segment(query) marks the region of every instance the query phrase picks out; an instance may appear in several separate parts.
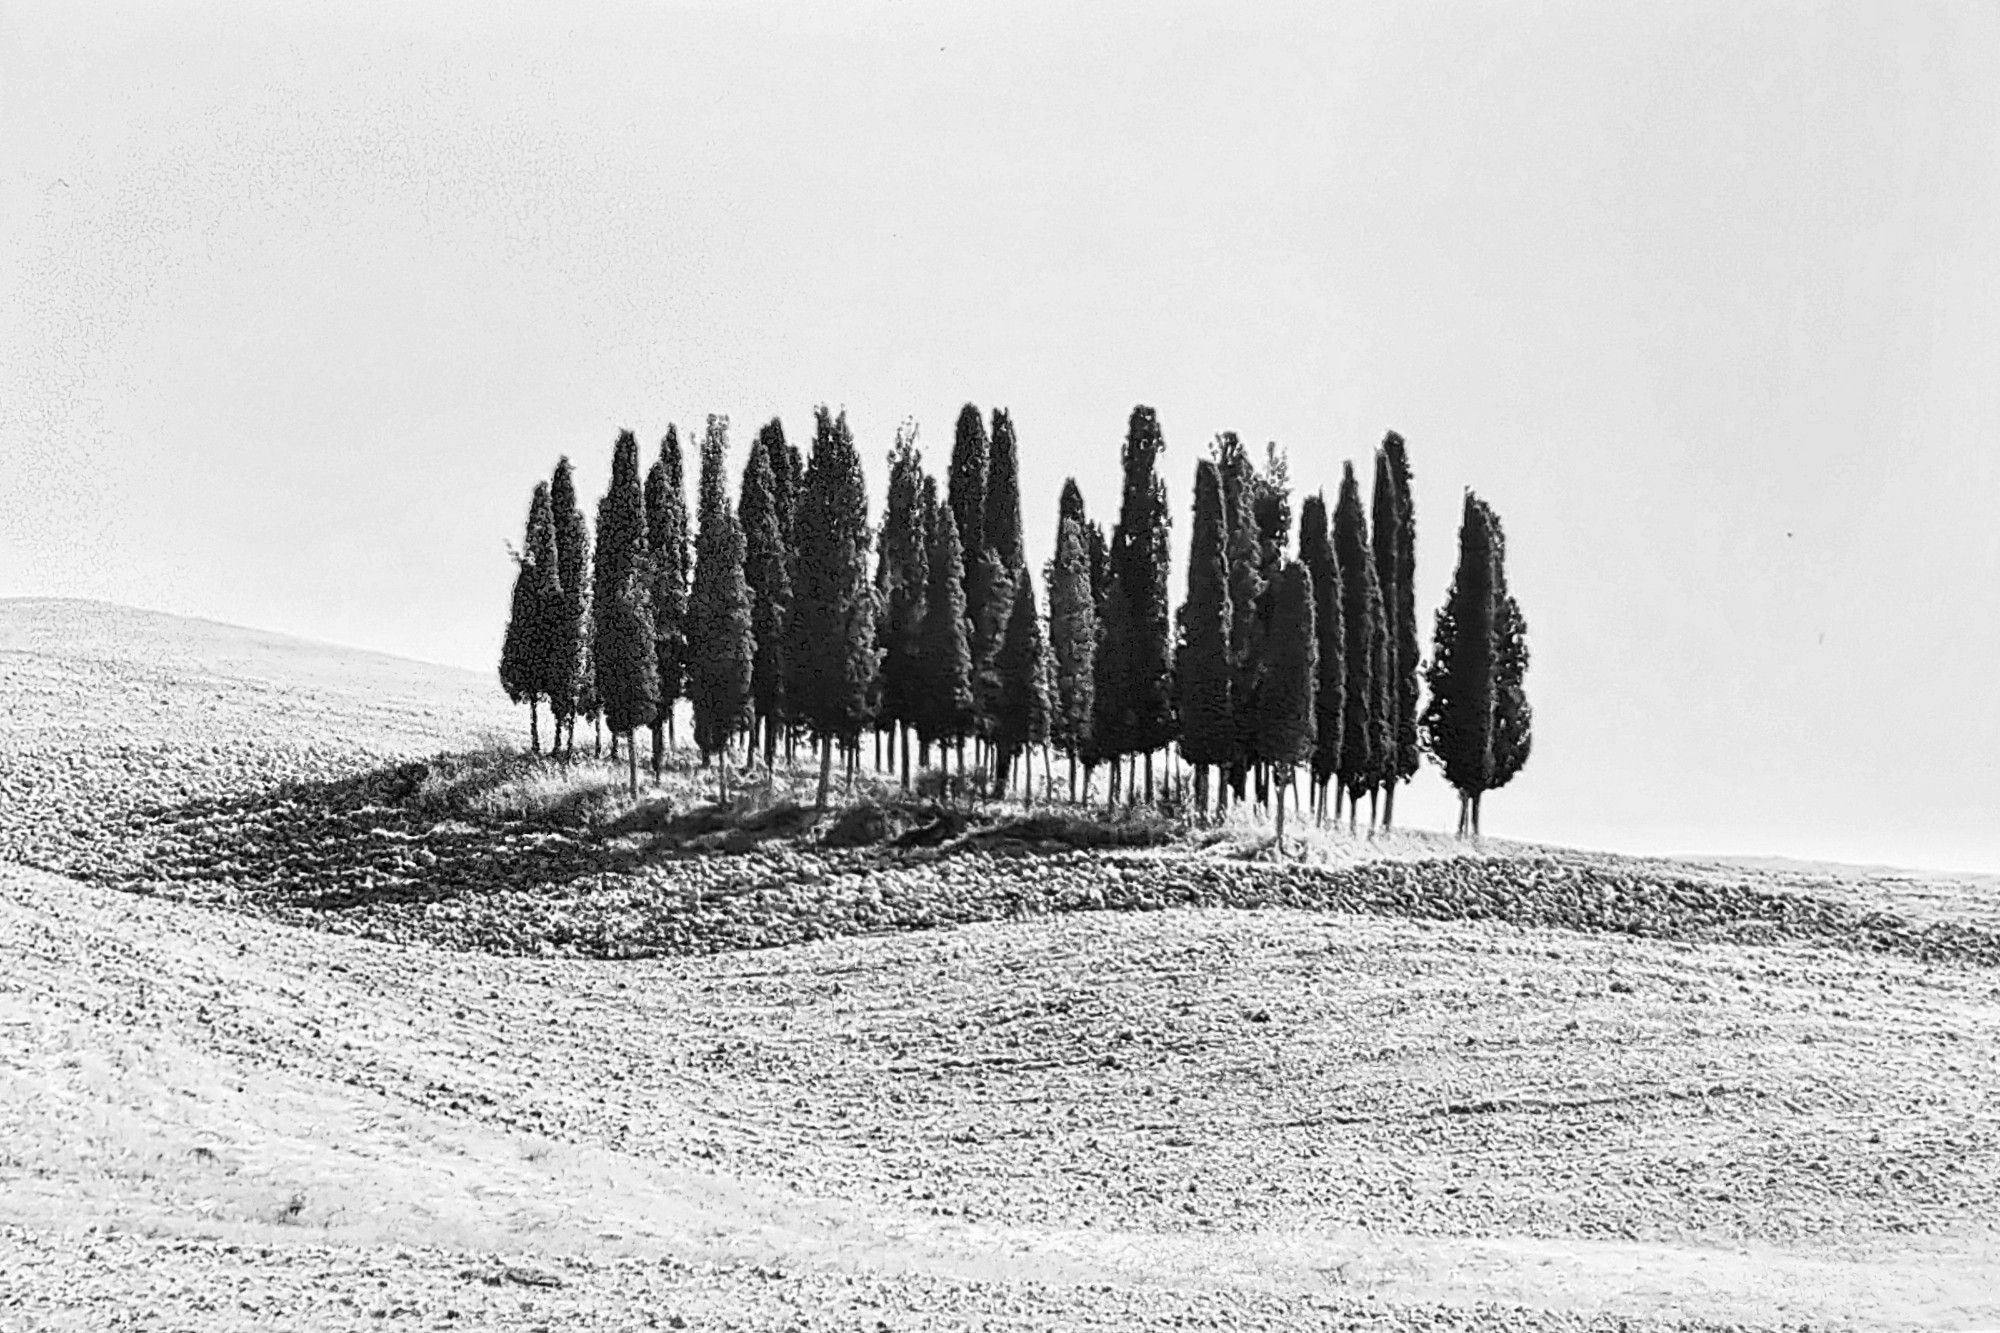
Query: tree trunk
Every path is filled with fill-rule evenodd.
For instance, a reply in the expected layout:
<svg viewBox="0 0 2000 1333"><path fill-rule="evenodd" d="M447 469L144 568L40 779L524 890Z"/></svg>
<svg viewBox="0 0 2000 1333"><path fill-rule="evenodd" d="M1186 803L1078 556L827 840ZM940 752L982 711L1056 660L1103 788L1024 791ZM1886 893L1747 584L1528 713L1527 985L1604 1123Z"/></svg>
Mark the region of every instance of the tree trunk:
<svg viewBox="0 0 2000 1333"><path fill-rule="evenodd" d="M1145 779L1145 801L1148 806L1153 805L1154 795L1154 780L1153 751L1148 750L1145 755L1144 767Z"/></svg>
<svg viewBox="0 0 2000 1333"><path fill-rule="evenodd" d="M661 777L664 761L664 723L656 720L651 726L652 746L652 772L657 784Z"/></svg>
<svg viewBox="0 0 2000 1333"><path fill-rule="evenodd" d="M629 795L636 800L637 790L637 771L636 746L632 732L627 732L626 737L626 749L628 758L629 778Z"/></svg>
<svg viewBox="0 0 2000 1333"><path fill-rule="evenodd" d="M538 714L538 706L537 699L530 695L531 753L539 757L540 751Z"/></svg>
<svg viewBox="0 0 2000 1333"><path fill-rule="evenodd" d="M821 811L825 810L830 780L832 757L832 742L830 736L821 739L821 762L815 809Z"/></svg>
<svg viewBox="0 0 2000 1333"><path fill-rule="evenodd" d="M1471 821L1472 835L1476 841L1481 837L1480 815L1483 792L1475 792L1471 799Z"/></svg>
<svg viewBox="0 0 2000 1333"><path fill-rule="evenodd" d="M1282 860L1284 855L1285 789L1281 783L1276 789L1275 847L1278 860Z"/></svg>
<svg viewBox="0 0 2000 1333"><path fill-rule="evenodd" d="M677 741L673 706L670 702L664 710L664 723L667 745L669 749L677 748Z"/></svg>
<svg viewBox="0 0 2000 1333"><path fill-rule="evenodd" d="M899 724L899 733L901 760L901 788L907 794L911 788L910 728L905 724Z"/></svg>
<svg viewBox="0 0 2000 1333"><path fill-rule="evenodd" d="M1370 807L1370 822L1369 831L1372 837L1377 825L1378 789L1375 785L1371 785L1369 789Z"/></svg>
<svg viewBox="0 0 2000 1333"><path fill-rule="evenodd" d="M1385 783L1384 801L1382 815L1382 828L1386 831L1392 828L1396 785L1396 781L1392 779Z"/></svg>

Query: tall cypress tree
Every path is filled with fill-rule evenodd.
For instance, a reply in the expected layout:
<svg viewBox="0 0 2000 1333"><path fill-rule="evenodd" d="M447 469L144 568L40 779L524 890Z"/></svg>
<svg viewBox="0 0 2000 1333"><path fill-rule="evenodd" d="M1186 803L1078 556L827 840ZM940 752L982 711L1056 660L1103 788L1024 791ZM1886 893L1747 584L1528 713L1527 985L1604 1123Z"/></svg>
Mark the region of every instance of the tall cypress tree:
<svg viewBox="0 0 2000 1333"><path fill-rule="evenodd" d="M1494 767L1487 790L1502 788L1524 767L1532 748L1532 711L1525 694L1524 679L1529 660L1525 621L1507 585L1505 570L1505 540L1497 514L1489 514L1495 550L1494 568L1496 608L1493 749ZM1478 831L1479 800L1474 801L1474 832Z"/></svg>
<svg viewBox="0 0 2000 1333"><path fill-rule="evenodd" d="M562 607L555 536L548 484L542 481L533 490L522 550L519 555L500 664L500 681L511 702L527 702L530 707L531 753L540 754L538 701L551 697L552 686L559 684L556 644Z"/></svg>
<svg viewBox="0 0 2000 1333"><path fill-rule="evenodd" d="M983 518L984 549L992 551L998 556L1003 566L1017 581L1026 564L1020 491L1018 449L1014 427L1007 409L996 407L993 411Z"/></svg>
<svg viewBox="0 0 2000 1333"><path fill-rule="evenodd" d="M616 584L607 590L605 602L598 607L599 630L595 642L595 662L607 727L616 735L625 736L632 796L637 794L636 729L650 724L658 709L656 639L642 560L625 564Z"/></svg>
<svg viewBox="0 0 2000 1333"><path fill-rule="evenodd" d="M977 735L990 742L995 736L999 722L1001 679L998 660L1012 609L1016 580L997 552L990 548L969 564L968 600L973 609L971 644L974 678L973 687Z"/></svg>
<svg viewBox="0 0 2000 1333"><path fill-rule="evenodd" d="M700 527L696 542L694 574L688 610L691 657L688 686L694 717L695 741L705 761L724 755L719 781L723 799L727 799L727 748L747 723L756 653L751 595L745 572L746 542L741 522L728 500L726 471L727 417L711 414L702 447L699 492ZM775 515L767 516L766 525L775 523Z"/></svg>
<svg viewBox="0 0 2000 1333"><path fill-rule="evenodd" d="M1231 653L1232 608L1220 472L1213 459L1203 458L1196 467L1186 600L1180 614L1181 639L1176 653L1181 755L1196 768L1196 803L1202 814L1208 812L1208 767L1233 765L1240 752L1233 702L1236 672Z"/></svg>
<svg viewBox="0 0 2000 1333"><path fill-rule="evenodd" d="M1081 491L1073 477L1066 480L1059 499L1058 530L1062 521L1074 519L1081 533L1096 617L1101 623L1109 587L1109 548L1102 526L1087 516Z"/></svg>
<svg viewBox="0 0 2000 1333"><path fill-rule="evenodd" d="M797 494L803 471L798 450L787 443L782 420L775 416L758 430L758 441L764 450L773 480L772 494L782 542L788 556L795 551Z"/></svg>
<svg viewBox="0 0 2000 1333"><path fill-rule="evenodd" d="M593 616L592 631L595 682L609 721L614 692L629 700L630 681L623 676L614 684L613 673L629 673L633 669L623 656L623 645L615 652L607 650L608 636L629 632L634 619L621 590L628 577L634 580L646 602L646 622L651 623L649 562L643 491L636 437L629 430L621 432L614 447L610 485L599 502L592 579ZM653 658L653 696L657 704L657 646L650 645L648 651ZM614 738L627 732L628 728L610 725Z"/></svg>
<svg viewBox="0 0 2000 1333"><path fill-rule="evenodd" d="M650 549L660 709L652 725L654 775L658 777L664 761L664 731L671 732L674 702L684 695L687 649L686 612L692 561L682 456L676 429L670 424L662 441L659 456L647 473L644 495L648 542Z"/></svg>
<svg viewBox="0 0 2000 1333"><path fill-rule="evenodd" d="M772 459L773 441L765 429L754 439L742 476L738 515L744 542L743 573L751 601L751 626L755 647L750 686L753 750L757 725L762 724L766 765L775 761L776 738L785 716L787 624L791 604L790 565L785 548ZM782 438L774 443L782 451Z"/></svg>
<svg viewBox="0 0 2000 1333"><path fill-rule="evenodd" d="M957 420L949 470L947 493L959 541L969 571L973 560L987 548L984 525L990 458L990 446L984 419L976 405L968 402L962 408Z"/></svg>
<svg viewBox="0 0 2000 1333"><path fill-rule="evenodd" d="M1301 558L1313 580L1318 673L1315 694L1316 738L1312 761L1312 781L1323 818L1327 786L1340 768L1345 728L1345 636L1342 612L1343 577L1329 529L1327 507L1322 493L1306 497L1301 509L1300 528Z"/></svg>
<svg viewBox="0 0 2000 1333"><path fill-rule="evenodd" d="M1046 686L1046 643L1031 579L1024 567L1010 591L1010 616L997 661L1000 689L995 733L997 789L1005 794L1014 762L1049 739L1050 709ZM1024 789L1032 793L1032 768L1022 774Z"/></svg>
<svg viewBox="0 0 2000 1333"><path fill-rule="evenodd" d="M1075 799L1075 772L1078 759L1088 748L1094 696L1094 671L1098 634L1095 597L1090 582L1089 558L1080 520L1065 512L1059 518L1056 552L1047 579L1049 588L1054 712L1051 725L1052 739L1069 760L1071 799Z"/></svg>
<svg viewBox="0 0 2000 1333"><path fill-rule="evenodd" d="M1270 599L1265 548L1255 506L1259 490L1255 470L1234 432L1223 432L1213 446L1224 509L1230 602L1229 657L1232 675L1230 698L1234 753L1228 762L1227 776L1232 793L1241 800L1248 768L1263 761L1257 747L1258 694L1264 663L1263 645Z"/></svg>
<svg viewBox="0 0 2000 1333"><path fill-rule="evenodd" d="M1358 824L1358 797L1378 783L1385 751L1387 636L1381 592L1353 465L1343 463L1343 476L1334 519L1334 548L1342 576L1342 610L1346 680L1343 741L1338 777L1351 803L1351 823Z"/></svg>
<svg viewBox="0 0 2000 1333"><path fill-rule="evenodd" d="M920 714L920 734L927 743L943 746L954 744L969 736L976 720L972 690L972 663L965 622L962 553L953 512L948 503L935 506L931 549L928 556L929 584L922 630L923 660L927 682Z"/></svg>
<svg viewBox="0 0 2000 1333"><path fill-rule="evenodd" d="M1419 723L1424 743L1460 797L1459 833L1469 830L1474 800L1490 785L1494 770L1494 740L1496 660L1496 551L1490 511L1469 489L1465 497L1459 537L1459 557L1448 598L1436 617L1432 662L1427 672L1430 696Z"/></svg>
<svg viewBox="0 0 2000 1333"><path fill-rule="evenodd" d="M1112 538L1111 559L1114 596L1123 593L1126 643L1121 666L1124 689L1122 738L1128 752L1146 755L1148 795L1151 787L1151 754L1171 742L1174 734L1168 539L1171 520L1164 485L1155 468L1165 445L1154 410L1141 404L1132 410L1123 454L1124 484L1119 523Z"/></svg>
<svg viewBox="0 0 2000 1333"><path fill-rule="evenodd" d="M873 589L868 570L869 534L865 481L844 412L837 419L822 405L816 412L815 438L799 494L796 522L797 548L788 654L789 696L822 748L822 770L818 801L824 805L834 742L853 746L865 724L876 668Z"/></svg>
<svg viewBox="0 0 2000 1333"><path fill-rule="evenodd" d="M551 746L561 745L565 755L574 754L574 718L579 714L589 715L586 696L595 698L594 678L586 655L589 642L590 538L575 489L573 467L565 455L556 464L550 485L550 504L556 532L558 577L562 599L552 644L554 660L551 670L550 708L556 719L556 734Z"/></svg>
<svg viewBox="0 0 2000 1333"><path fill-rule="evenodd" d="M929 579L929 536L924 505L925 478L914 426L908 422L899 431L889 459L889 486L882 536L883 581L886 586L885 616L882 631L882 718L902 727L902 771L905 790L910 782L908 730L918 727L925 687L922 634Z"/></svg>
<svg viewBox="0 0 2000 1333"><path fill-rule="evenodd" d="M1272 597L1273 610L1265 641L1265 667L1258 698L1256 749L1276 769L1277 845L1283 851L1285 795L1297 764L1308 760L1314 752L1316 736L1317 641L1314 590L1309 572L1299 561L1288 561L1279 567Z"/></svg>
<svg viewBox="0 0 2000 1333"><path fill-rule="evenodd" d="M1414 597L1414 514L1406 446L1401 436L1389 431L1376 454L1373 505L1375 559L1384 602L1387 640L1388 698L1382 778L1384 787L1383 826L1392 827L1396 785L1413 777L1418 767L1419 646Z"/></svg>

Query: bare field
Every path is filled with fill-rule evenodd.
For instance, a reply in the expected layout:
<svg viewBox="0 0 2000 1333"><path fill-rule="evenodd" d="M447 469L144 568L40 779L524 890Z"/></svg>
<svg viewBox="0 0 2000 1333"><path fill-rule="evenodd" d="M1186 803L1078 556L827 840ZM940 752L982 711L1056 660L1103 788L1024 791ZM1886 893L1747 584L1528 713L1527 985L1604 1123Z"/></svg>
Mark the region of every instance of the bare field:
<svg viewBox="0 0 2000 1333"><path fill-rule="evenodd" d="M1161 889L1187 855L964 855L902 867L788 848L787 882L841 881L855 901L969 877L1057 878L1082 900L1000 921L944 913L939 928L823 938L772 948L632 959L519 956L406 942L341 923L377 901L276 914L247 870L229 912L199 905L196 882L126 894L103 882L0 866L0 1327L1038 1328L1207 1327L1523 1328L1773 1326L1971 1329L2000 1323L2000 970L1975 962L1992 915L1974 880L1574 857L1559 865L1752 893L1908 918L1890 945L1841 946L1824 911L1801 936L1544 928L1510 919L1422 920L1387 896L1359 911L1302 910L1269 891L1264 910L1187 906ZM268 783L467 745L516 720L475 677L362 656L331 666L321 650L103 608L76 611L93 665L59 664L67 604L0 604L0 788L3 855L19 862L103 852L95 830L137 800L230 800ZM1395 849L1399 876L1464 876L1468 860L1410 840ZM675 880L731 858L674 854L643 868L659 913ZM114 699L139 679L156 693L142 713L121 715ZM1544 850L1488 846L1478 859L1536 865ZM1088 910L1160 895L1168 911ZM1965 958L1893 943L1944 939Z"/></svg>

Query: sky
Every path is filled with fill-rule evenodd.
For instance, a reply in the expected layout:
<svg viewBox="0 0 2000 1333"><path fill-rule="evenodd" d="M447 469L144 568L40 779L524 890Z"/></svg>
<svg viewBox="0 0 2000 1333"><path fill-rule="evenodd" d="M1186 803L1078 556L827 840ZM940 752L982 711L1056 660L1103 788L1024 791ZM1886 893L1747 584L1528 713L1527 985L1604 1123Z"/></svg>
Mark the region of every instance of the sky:
<svg viewBox="0 0 2000 1333"><path fill-rule="evenodd" d="M1466 487L1499 511L1532 653L1533 760L1484 806L1488 832L1614 850L1782 855L2000 871L2000 5L1882 4L1029 5L92 4L0 1L0 596L82 595L494 670L530 489L566 452L590 508L624 427L652 451L667 426L729 415L739 464L750 429L775 414L804 443L816 403L846 407L880 504L886 450L905 416L939 468L961 403L1009 407L1018 428L1031 562L1046 558L1061 480L1076 475L1096 516L1116 516L1119 446L1134 403L1159 410L1180 553L1195 462L1219 430L1284 447L1298 490L1335 489L1350 458L1364 484L1385 430L1407 437L1415 476L1420 620L1444 599ZM1430 770L1398 804L1404 822L1450 828L1455 802Z"/></svg>

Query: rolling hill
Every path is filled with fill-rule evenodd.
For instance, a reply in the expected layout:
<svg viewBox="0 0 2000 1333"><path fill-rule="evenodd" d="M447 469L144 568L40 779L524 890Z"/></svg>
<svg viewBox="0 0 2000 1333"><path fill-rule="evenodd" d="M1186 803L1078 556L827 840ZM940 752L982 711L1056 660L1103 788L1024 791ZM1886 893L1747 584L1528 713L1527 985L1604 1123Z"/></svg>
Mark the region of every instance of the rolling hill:
<svg viewBox="0 0 2000 1333"><path fill-rule="evenodd" d="M644 825L545 823L448 805L454 754L513 740L520 719L479 675L92 603L0 603L0 1328L130 1326L871 1328L1256 1327L1427 1329L1796 1326L1967 1328L2000 1324L2000 952L1976 881L1795 866L1687 865L1496 845L1472 853L1423 837L1339 849L1324 865L1275 867L1181 846L1094 852L1020 838L826 848L811 827L724 825L687 802Z"/></svg>

